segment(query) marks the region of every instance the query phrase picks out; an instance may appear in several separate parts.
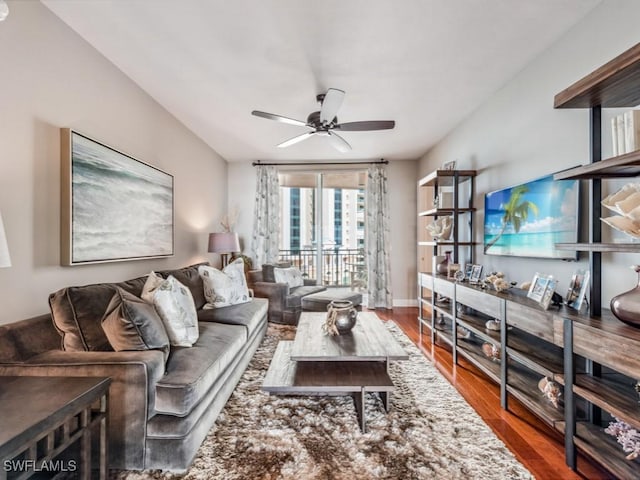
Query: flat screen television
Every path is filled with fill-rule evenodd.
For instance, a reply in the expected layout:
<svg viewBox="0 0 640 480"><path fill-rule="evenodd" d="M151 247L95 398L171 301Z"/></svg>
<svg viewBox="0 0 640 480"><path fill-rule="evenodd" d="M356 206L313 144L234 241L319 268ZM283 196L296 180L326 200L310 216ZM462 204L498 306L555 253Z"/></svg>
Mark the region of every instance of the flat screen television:
<svg viewBox="0 0 640 480"><path fill-rule="evenodd" d="M554 180L552 174L529 182L485 194L484 239L484 253L494 255L577 260L578 251L560 250L555 248L555 243L577 243L579 231L579 180Z"/></svg>

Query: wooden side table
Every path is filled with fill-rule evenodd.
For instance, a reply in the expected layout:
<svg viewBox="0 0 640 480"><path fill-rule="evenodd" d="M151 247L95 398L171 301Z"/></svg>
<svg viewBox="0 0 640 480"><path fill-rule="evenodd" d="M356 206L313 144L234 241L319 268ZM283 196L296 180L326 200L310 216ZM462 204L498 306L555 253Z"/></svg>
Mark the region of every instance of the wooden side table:
<svg viewBox="0 0 640 480"><path fill-rule="evenodd" d="M95 425L99 425L99 479L106 480L108 472L107 409L110 378L84 377L0 377L0 461L0 480L25 479L40 472L79 472L79 478L88 480L92 478L91 430ZM56 460L58 456L79 441L80 458L76 459Z"/></svg>

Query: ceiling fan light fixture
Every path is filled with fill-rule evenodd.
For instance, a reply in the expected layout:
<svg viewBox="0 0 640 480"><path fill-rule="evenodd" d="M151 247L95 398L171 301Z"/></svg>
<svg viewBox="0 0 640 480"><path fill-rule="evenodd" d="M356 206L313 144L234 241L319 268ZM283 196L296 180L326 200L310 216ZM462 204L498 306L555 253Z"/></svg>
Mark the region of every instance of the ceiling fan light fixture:
<svg viewBox="0 0 640 480"><path fill-rule="evenodd" d="M250 112L255 116L284 123L310 128L314 130L297 136L276 145L279 149L290 146L306 139L314 135L329 137L331 145L342 153L349 152L352 148L346 140L334 131L367 131L392 129L396 126L393 120L377 121L365 121L338 123L337 112L344 100L345 92L339 89L329 88L325 94L320 94L316 97L321 105L321 110L310 113L305 122L274 114L255 110Z"/></svg>
<svg viewBox="0 0 640 480"><path fill-rule="evenodd" d="M331 141L332 146L342 153L346 153L352 150L351 145L342 137L334 132L327 132L330 138L330 143Z"/></svg>

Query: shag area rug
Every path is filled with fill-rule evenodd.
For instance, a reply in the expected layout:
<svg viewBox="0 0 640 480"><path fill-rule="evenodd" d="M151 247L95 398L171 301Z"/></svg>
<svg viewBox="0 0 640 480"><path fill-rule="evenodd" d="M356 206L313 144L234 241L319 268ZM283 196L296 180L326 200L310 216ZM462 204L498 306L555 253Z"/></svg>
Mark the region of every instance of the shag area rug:
<svg viewBox="0 0 640 480"><path fill-rule="evenodd" d="M529 479L533 478L460 395L418 350L395 324L388 322L387 327L409 354L410 360L392 363L390 374L396 386L391 398L390 412L386 413L377 394L369 394L365 408L368 432L360 433L353 401L349 396L322 397L288 396L272 396L261 391L261 384L279 340L294 338L295 327L270 325L268 332L235 390L200 449L190 469L183 476L159 471L113 472L113 478L130 480L159 479L289 480L424 479Z"/></svg>

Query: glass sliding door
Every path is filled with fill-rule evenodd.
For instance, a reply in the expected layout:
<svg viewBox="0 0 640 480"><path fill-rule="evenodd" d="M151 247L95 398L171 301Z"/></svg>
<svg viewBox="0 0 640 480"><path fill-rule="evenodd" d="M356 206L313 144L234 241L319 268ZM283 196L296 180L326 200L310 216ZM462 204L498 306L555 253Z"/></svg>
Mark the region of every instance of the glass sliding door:
<svg viewBox="0 0 640 480"><path fill-rule="evenodd" d="M299 268L305 278L311 278L316 279L318 274L316 252L317 236L316 219L317 181L316 174L280 174L281 213L280 238L280 261L286 261Z"/></svg>
<svg viewBox="0 0 640 480"><path fill-rule="evenodd" d="M348 287L360 289L367 286L363 277L364 267L364 208L366 172L347 172L317 173L280 173L282 206L281 217L281 242L280 259L291 263L299 268L306 277L314 279L328 287Z"/></svg>

